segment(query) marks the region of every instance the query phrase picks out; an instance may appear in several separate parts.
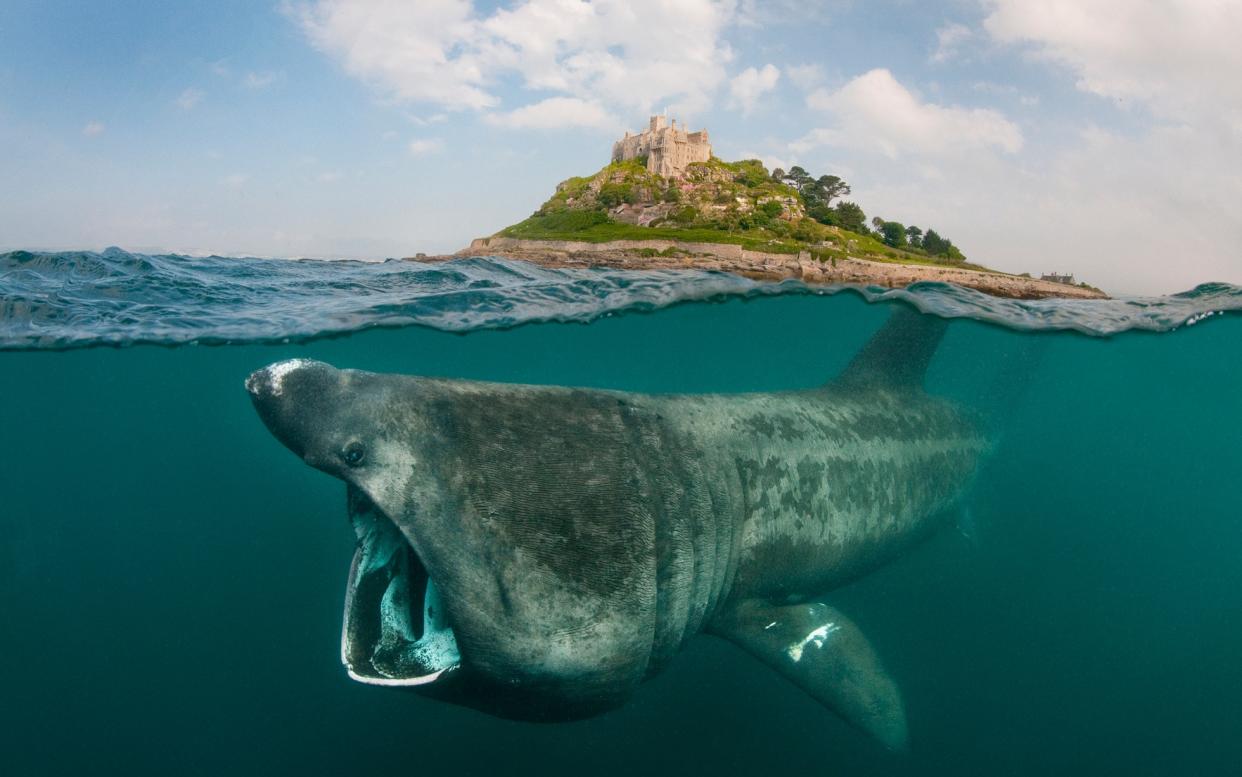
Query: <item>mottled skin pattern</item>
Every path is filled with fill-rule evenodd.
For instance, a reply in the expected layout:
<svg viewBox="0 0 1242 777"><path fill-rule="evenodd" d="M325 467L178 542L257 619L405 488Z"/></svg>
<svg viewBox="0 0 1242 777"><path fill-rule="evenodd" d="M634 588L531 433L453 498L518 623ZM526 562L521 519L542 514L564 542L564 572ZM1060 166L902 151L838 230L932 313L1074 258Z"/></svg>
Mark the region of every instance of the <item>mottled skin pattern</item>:
<svg viewBox="0 0 1242 777"><path fill-rule="evenodd" d="M310 464L345 480L398 526L439 588L462 658L449 681L427 688L433 694L512 716L553 719L583 716L620 704L643 679L658 671L696 634L710 630L730 637L798 682L812 668L736 631L760 628L776 607L806 602L886 562L929 532L965 489L987 443L969 417L913 388L851 384L809 391L731 395L647 395L610 391L443 380L339 370L318 362L281 363L255 373L247 383L258 411L277 437ZM832 702L830 691L807 690L894 746L904 743L904 718L895 689L869 692L888 700L891 735L884 735L849 710L881 702ZM818 675L883 672L860 633ZM783 619L770 638L790 639L832 613L811 608ZM823 621L832 633L855 634L852 624ZM366 450L361 463L347 464L345 450Z"/></svg>
<svg viewBox="0 0 1242 777"><path fill-rule="evenodd" d="M733 396L678 397L662 400L669 425L691 442L710 479L731 485L732 519L741 525L741 539L731 599L805 600L875 568L931 529L930 521L953 503L968 481L987 442L953 407L920 394L876 389L859 396L830 388L815 391Z"/></svg>

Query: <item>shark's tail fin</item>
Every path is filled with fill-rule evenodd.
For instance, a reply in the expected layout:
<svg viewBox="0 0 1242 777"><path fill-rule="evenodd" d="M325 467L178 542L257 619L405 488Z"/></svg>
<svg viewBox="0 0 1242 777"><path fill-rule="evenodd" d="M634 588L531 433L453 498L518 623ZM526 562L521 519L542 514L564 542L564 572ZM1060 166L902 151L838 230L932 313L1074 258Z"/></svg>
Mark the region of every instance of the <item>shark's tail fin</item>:
<svg viewBox="0 0 1242 777"><path fill-rule="evenodd" d="M832 385L853 389L866 388L881 388L893 390L914 390L922 387L924 375L947 327L947 321L937 316L922 313L912 308L903 305L895 308L887 321L869 340Z"/></svg>

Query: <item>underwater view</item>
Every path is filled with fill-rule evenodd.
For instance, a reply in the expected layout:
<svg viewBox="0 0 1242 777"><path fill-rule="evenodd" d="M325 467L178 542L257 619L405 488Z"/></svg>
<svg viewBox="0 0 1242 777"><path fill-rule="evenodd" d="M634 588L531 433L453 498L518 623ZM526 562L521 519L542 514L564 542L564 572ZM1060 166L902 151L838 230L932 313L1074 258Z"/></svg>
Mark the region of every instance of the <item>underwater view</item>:
<svg viewBox="0 0 1242 777"><path fill-rule="evenodd" d="M262 774L659 775L768 773L870 775L1237 774L1242 758L1242 400L1242 288L1211 283L1169 298L1014 301L934 282L898 290L763 283L715 272L553 270L484 256L436 265L149 255L109 251L0 253L0 610L4 616L0 767L5 774ZM735 468L739 492L775 487L694 417L792 418L781 445L837 419L886 418L909 461L925 461L918 482L865 486L869 465L825 475L850 508L883 494L883 514L925 521L890 551L867 547L823 591L789 573L802 549L753 554L742 572L713 588L710 605L686 604L686 633L628 687L583 694L602 705L560 718L518 692L498 711L370 680L456 671L542 650L511 614L561 603L536 586L545 567L609 594L594 616L626 632L633 581L592 580L587 536L573 533L503 581L504 554L466 530L408 551L428 604L449 608L406 630L451 641L438 653L379 660L392 620L351 627L346 605L368 604L366 558L403 519L380 484L350 470L383 462L384 448L345 447L344 464L319 459L307 437L336 414L385 415L408 389L473 392L475 404L428 411L447 443L416 452L418 467L458 467L449 476L537 499L574 468L609 460L605 446L565 431L588 413L648 413L666 423L709 441L667 467L644 453L635 465L704 521L728 508L749 519L753 494L732 498L712 462ZM762 656L726 623L728 591L760 591L773 608L813 601L841 614L797 643L795 663L840 630L862 635L882 668L869 682L904 716L904 732L891 736ZM461 587L494 574L504 596L528 596L497 610ZM572 661L602 647L549 623ZM492 439L504 455L451 448L465 434ZM788 518L824 509L799 492L781 504ZM287 426L306 384L310 432ZM310 373L348 387L331 407ZM673 595L663 590L644 613L662 619ZM486 648L465 625L472 618L491 631ZM886 342L893 321L921 333ZM857 426L830 433L857 441L872 433ZM967 427L930 442L951 418ZM459 381L583 389L501 388ZM447 380L395 383L391 375Z"/></svg>

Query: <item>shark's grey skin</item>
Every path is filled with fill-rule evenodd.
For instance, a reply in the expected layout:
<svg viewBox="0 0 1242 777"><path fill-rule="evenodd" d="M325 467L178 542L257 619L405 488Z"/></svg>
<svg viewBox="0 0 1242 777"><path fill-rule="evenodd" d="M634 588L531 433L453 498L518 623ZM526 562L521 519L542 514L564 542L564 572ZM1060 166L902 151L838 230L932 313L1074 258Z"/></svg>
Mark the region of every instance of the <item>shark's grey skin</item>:
<svg viewBox="0 0 1242 777"><path fill-rule="evenodd" d="M345 480L359 544L350 580L342 654L352 676L368 683L415 686L427 693L514 717L561 719L592 714L623 702L641 681L662 669L690 638L705 631L731 639L892 748L905 747L907 726L899 694L866 639L850 621L817 597L884 563L932 531L964 491L988 442L969 415L924 393L918 385L944 324L903 310L872 340L841 378L820 390L730 395L647 395L613 391L473 382L366 373L303 360L277 363L252 374L246 383L261 418L279 439L312 466Z"/></svg>

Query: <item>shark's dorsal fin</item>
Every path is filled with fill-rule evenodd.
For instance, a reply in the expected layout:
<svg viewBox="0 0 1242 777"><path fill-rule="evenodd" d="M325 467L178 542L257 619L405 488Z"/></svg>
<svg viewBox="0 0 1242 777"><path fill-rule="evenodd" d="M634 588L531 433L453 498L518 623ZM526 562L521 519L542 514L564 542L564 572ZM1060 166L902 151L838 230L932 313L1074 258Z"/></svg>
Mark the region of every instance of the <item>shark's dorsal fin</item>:
<svg viewBox="0 0 1242 777"><path fill-rule="evenodd" d="M859 352L836 380L834 385L856 388L874 387L898 390L911 390L921 387L926 370L947 326L945 319L903 306L895 308L890 317Z"/></svg>
<svg viewBox="0 0 1242 777"><path fill-rule="evenodd" d="M756 600L745 600L718 615L711 627L712 632L733 642L776 670L804 691L852 724L869 733L890 749L900 751L907 747L907 727L904 708L897 686L885 670L871 645L856 625L836 609L820 602L779 606Z"/></svg>

